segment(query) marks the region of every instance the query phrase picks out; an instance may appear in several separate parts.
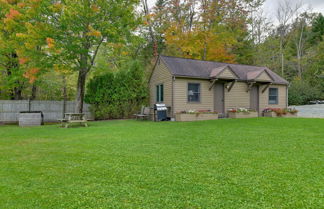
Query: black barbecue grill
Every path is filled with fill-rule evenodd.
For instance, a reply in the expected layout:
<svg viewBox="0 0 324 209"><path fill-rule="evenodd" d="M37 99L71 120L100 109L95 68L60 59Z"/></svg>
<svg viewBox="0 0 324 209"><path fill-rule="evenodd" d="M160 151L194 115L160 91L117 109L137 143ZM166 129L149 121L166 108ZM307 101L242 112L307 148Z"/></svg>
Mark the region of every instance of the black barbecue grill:
<svg viewBox="0 0 324 209"><path fill-rule="evenodd" d="M168 109L165 104L156 104L154 105L155 117L156 117L155 120L158 121L166 121L170 119L167 116L167 111Z"/></svg>

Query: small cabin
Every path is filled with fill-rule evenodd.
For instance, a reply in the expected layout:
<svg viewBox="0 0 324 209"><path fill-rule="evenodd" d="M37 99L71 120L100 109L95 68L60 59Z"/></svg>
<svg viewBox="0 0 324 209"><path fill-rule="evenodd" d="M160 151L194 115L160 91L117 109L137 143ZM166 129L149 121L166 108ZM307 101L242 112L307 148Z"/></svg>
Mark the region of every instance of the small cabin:
<svg viewBox="0 0 324 209"><path fill-rule="evenodd" d="M170 117L174 117L175 113L192 110L205 110L218 112L220 117L227 117L227 110L233 108L246 108L256 110L261 117L262 111L266 108L286 108L288 105L288 82L284 79L266 67L261 67L237 64L232 64L175 57L167 56L159 56L152 72L149 83L150 93L150 106L152 107L158 103L164 103L169 109L168 113Z"/></svg>

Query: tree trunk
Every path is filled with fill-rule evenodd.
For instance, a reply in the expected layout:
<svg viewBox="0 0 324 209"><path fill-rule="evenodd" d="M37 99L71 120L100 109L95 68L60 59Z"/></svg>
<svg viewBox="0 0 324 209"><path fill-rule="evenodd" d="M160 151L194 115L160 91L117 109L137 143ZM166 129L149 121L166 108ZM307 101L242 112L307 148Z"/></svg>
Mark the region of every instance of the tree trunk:
<svg viewBox="0 0 324 209"><path fill-rule="evenodd" d="M89 40L87 39L88 25L85 29L85 32L81 35L84 40L82 45L84 52L83 51L80 55L79 66L79 71L77 85L76 103L75 108L75 113L83 113L83 105L85 90L85 86L86 78L87 74L90 69L89 67L88 69L88 58L90 46ZM96 51L94 56L94 58L97 53L97 51ZM99 47L99 45L97 49L98 51ZM94 59L93 57L93 61L94 63Z"/></svg>
<svg viewBox="0 0 324 209"><path fill-rule="evenodd" d="M281 38L280 43L280 47L281 61L281 76L284 76L284 58L283 45L283 41Z"/></svg>
<svg viewBox="0 0 324 209"><path fill-rule="evenodd" d="M207 44L208 43L204 42L204 46L203 53L202 60L206 60L207 56Z"/></svg>
<svg viewBox="0 0 324 209"><path fill-rule="evenodd" d="M23 84L19 82L20 81L14 78L10 78L11 76L15 76L11 74L13 74L14 70L19 68L19 64L17 58L18 60L18 55L14 52L7 54L7 57L9 60L7 64L7 67L6 72L8 77L8 81L10 79L15 79L14 84L15 82L15 86L10 89L9 95L11 100L21 100L22 98L22 96Z"/></svg>
<svg viewBox="0 0 324 209"><path fill-rule="evenodd" d="M32 90L30 99L33 100L37 99L36 98L37 88L35 84L32 85Z"/></svg>
<svg viewBox="0 0 324 209"><path fill-rule="evenodd" d="M284 78L284 55L282 51L281 56L281 73Z"/></svg>
<svg viewBox="0 0 324 209"><path fill-rule="evenodd" d="M297 50L297 66L298 76L301 80L302 75L301 64L301 55L299 50Z"/></svg>
<svg viewBox="0 0 324 209"><path fill-rule="evenodd" d="M22 94L22 88L19 86L17 87L15 87L11 90L10 95L11 100L21 100L23 99ZM18 85L21 85L19 83L18 81Z"/></svg>
<svg viewBox="0 0 324 209"><path fill-rule="evenodd" d="M301 80L302 76L302 70L301 63L303 43L302 41L304 28L302 23L301 28L302 26L300 36L296 47L297 49L297 61L298 67L297 65L298 71L298 76Z"/></svg>
<svg viewBox="0 0 324 209"><path fill-rule="evenodd" d="M78 77L77 89L76 100L75 112L78 113L82 113L83 111L83 105L85 90L85 83L87 74L87 70L85 68L81 68L83 69L80 69Z"/></svg>

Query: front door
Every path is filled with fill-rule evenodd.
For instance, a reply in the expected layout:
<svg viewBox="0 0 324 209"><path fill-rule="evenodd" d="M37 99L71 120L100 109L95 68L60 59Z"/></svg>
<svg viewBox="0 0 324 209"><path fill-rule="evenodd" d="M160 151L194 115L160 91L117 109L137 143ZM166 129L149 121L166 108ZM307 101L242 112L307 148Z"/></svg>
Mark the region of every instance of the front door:
<svg viewBox="0 0 324 209"><path fill-rule="evenodd" d="M259 114L259 86L254 85L251 89L250 92L250 108L257 111Z"/></svg>
<svg viewBox="0 0 324 209"><path fill-rule="evenodd" d="M215 96L214 97L215 111L217 111L218 112L220 117L225 117L225 113L224 98L224 84L222 83L215 83L214 88L214 92Z"/></svg>

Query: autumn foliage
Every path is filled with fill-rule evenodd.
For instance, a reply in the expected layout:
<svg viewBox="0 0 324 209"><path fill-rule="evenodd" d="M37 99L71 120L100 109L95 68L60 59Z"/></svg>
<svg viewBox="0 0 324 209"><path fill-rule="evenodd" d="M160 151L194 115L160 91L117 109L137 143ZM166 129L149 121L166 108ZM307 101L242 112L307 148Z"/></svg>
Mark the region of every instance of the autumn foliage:
<svg viewBox="0 0 324 209"><path fill-rule="evenodd" d="M50 38L46 38L47 45L49 48L53 48L55 46L55 42L54 39Z"/></svg>
<svg viewBox="0 0 324 209"><path fill-rule="evenodd" d="M195 30L187 32L183 32L176 27L178 26L171 26L166 32L166 42L171 50L171 52L178 56L189 58L201 59L208 60L214 60L231 63L235 62L235 55L230 53L230 49L236 41L235 39L225 32L216 33L212 31L205 31Z"/></svg>
<svg viewBox="0 0 324 209"><path fill-rule="evenodd" d="M239 47L241 37L244 37L247 30L247 19L248 11L243 0L238 0L217 1L209 0L200 1L192 0L181 1L175 0L171 0L167 2L159 1L151 14L147 15L147 19L146 24L151 23L152 27L160 34L156 37L165 43L166 53L169 55L206 60L235 63L237 58L234 50Z"/></svg>
<svg viewBox="0 0 324 209"><path fill-rule="evenodd" d="M6 14L6 18L9 19L14 19L22 15L21 14L19 11L18 11L12 8L11 7L8 14Z"/></svg>
<svg viewBox="0 0 324 209"><path fill-rule="evenodd" d="M34 83L37 77L38 72L39 74L40 69L36 68L31 68L29 69L25 72L23 76L28 79L30 83Z"/></svg>

